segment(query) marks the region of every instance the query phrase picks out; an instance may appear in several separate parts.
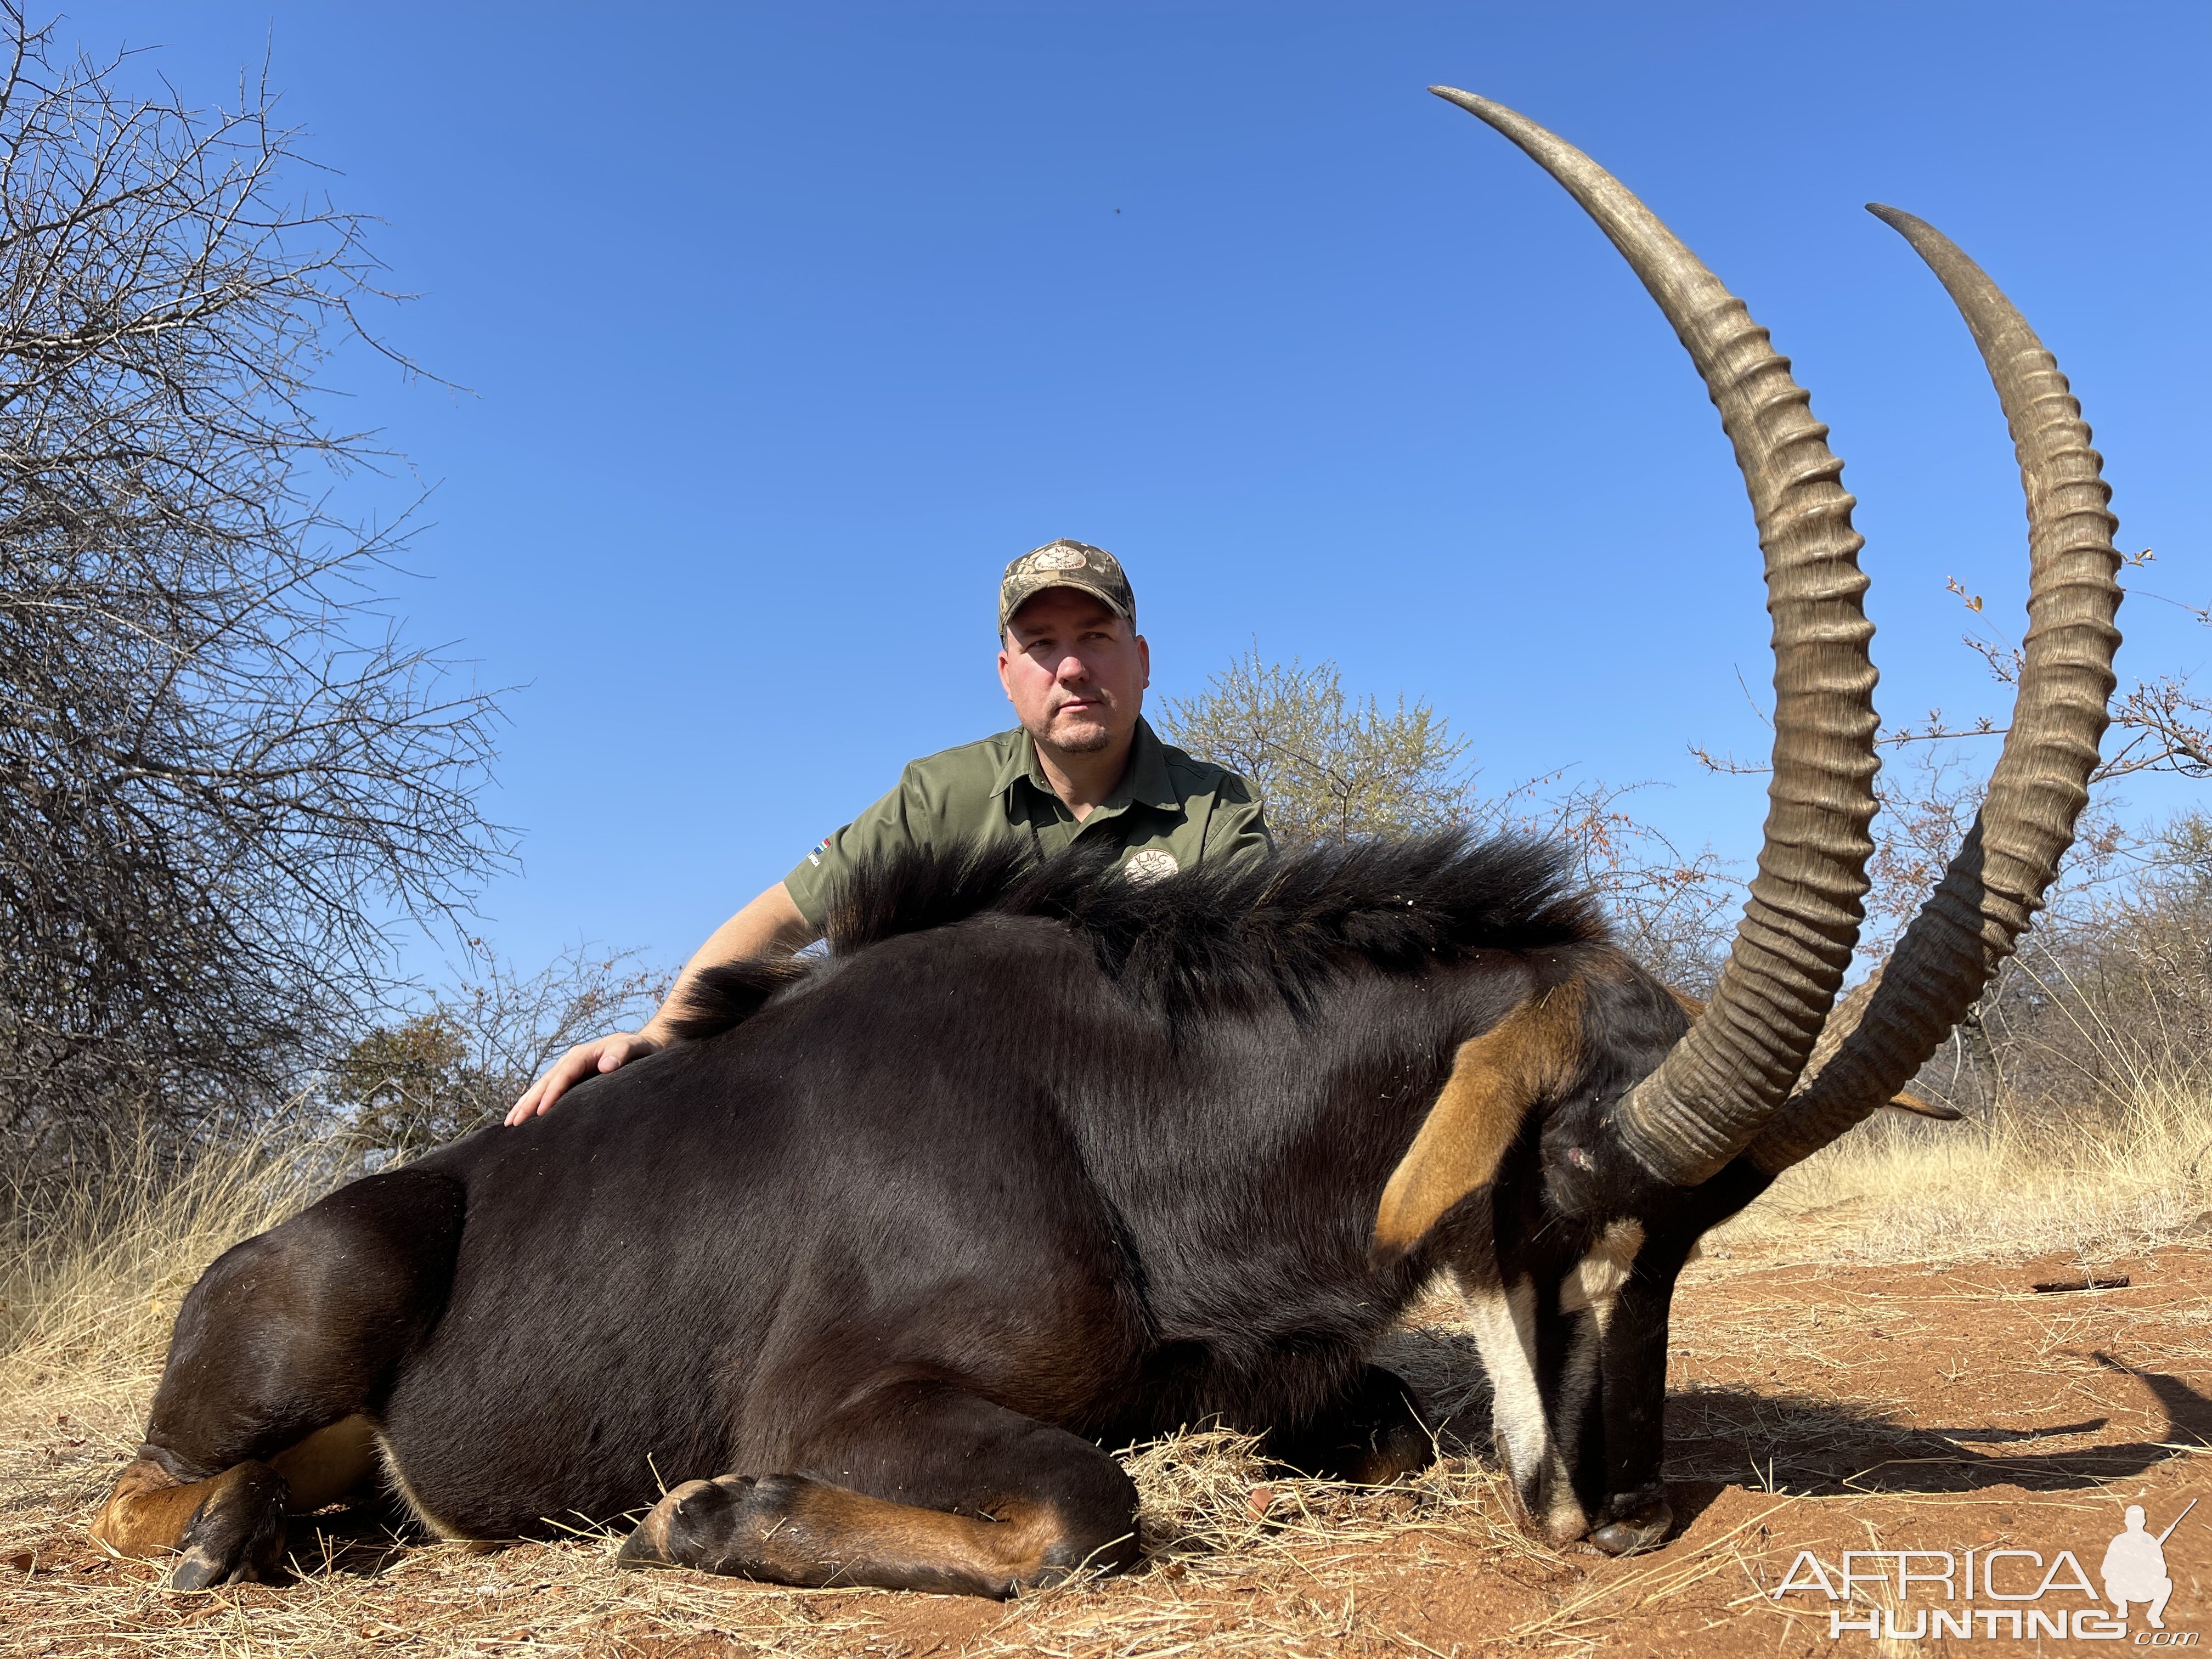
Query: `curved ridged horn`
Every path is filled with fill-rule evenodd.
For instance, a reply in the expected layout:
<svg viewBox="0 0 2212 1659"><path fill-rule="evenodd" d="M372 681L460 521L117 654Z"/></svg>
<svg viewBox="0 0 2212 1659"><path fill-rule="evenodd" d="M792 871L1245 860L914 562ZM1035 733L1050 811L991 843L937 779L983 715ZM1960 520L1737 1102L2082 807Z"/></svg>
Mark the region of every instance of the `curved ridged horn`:
<svg viewBox="0 0 2212 1659"><path fill-rule="evenodd" d="M1941 233L1916 217L1875 204L1869 210L1903 234L1943 283L1969 325L1994 382L2014 442L2026 495L2031 557L2030 619L2011 724L1976 823L1894 951L1863 1017L1817 1079L1786 1106L1752 1146L1753 1161L1772 1175L1826 1146L1880 1107L1918 1071L1975 1001L2029 922L2070 842L2098 756L2112 689L2120 560L2100 458L2064 375L2019 313L1979 267Z"/></svg>
<svg viewBox="0 0 2212 1659"><path fill-rule="evenodd" d="M1621 1104L1619 1122L1632 1152L1655 1173L1681 1185L1702 1182L1735 1156L1788 1097L1822 1027L1856 942L1871 842L1875 672L1871 664L1850 497L1807 397L1744 307L1628 190L1579 150L1501 105L1441 86L1430 89L1495 127L1554 177L1604 230L1657 301L1704 378L1746 480L1764 553L1776 666L1772 783L1758 875L1719 983L1702 1017L1660 1066Z"/></svg>

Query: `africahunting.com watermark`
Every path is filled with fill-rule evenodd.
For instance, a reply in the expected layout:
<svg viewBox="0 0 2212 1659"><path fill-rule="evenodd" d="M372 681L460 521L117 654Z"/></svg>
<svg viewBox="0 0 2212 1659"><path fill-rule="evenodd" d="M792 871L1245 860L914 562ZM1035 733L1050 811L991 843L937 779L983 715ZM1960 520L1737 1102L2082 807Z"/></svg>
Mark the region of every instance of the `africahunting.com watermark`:
<svg viewBox="0 0 2212 1659"><path fill-rule="evenodd" d="M2009 1547L1949 1550L1891 1548L1844 1551L1832 1565L1809 1549L1799 1549L1783 1580L1768 1594L1779 1605L1805 1608L1802 1597L1826 1598L1829 1636L1915 1641L1942 1637L1971 1639L2021 1640L2038 1638L2121 1641L2151 1649L2198 1647L2199 1632L2167 1629L2165 1618L2176 1588L2166 1558L2166 1544L2197 1501L2193 1500L2160 1531L2153 1532L2142 1505L2126 1506L2122 1528L2102 1550L2094 1582L2074 1550L2062 1547L2046 1559L2044 1551Z"/></svg>

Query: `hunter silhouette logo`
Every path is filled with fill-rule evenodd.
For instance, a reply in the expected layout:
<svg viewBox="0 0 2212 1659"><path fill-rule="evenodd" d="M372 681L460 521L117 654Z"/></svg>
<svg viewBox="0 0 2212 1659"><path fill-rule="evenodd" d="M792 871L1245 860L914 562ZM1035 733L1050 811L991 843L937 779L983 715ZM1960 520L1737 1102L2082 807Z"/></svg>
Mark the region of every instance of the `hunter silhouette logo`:
<svg viewBox="0 0 2212 1659"><path fill-rule="evenodd" d="M1809 1548L1798 1551L1782 1582L1768 1594L1778 1602L1794 1593L1813 1592L1826 1598L1830 1640L1856 1633L1875 1639L1921 1640L1934 1637L2019 1641L2044 1638L2119 1641L2130 1638L2130 1607L2143 1606L2148 1628L2134 1633L2133 1646L2196 1648L2197 1632L2168 1632L2162 1616L2175 1589L2163 1547L2198 1501L2192 1498L2161 1532L2151 1533L2142 1504L2125 1507L2123 1530L2112 1539L2100 1564L2102 1598L2074 1551L2062 1548L2046 1561L2042 1551L2008 1547L1952 1550L1893 1548L1843 1552L1838 1568L1825 1565Z"/></svg>
<svg viewBox="0 0 2212 1659"><path fill-rule="evenodd" d="M2107 1598L2113 1604L2120 1619L2127 1619L2130 1602L2148 1602L2148 1621L2153 1629L2165 1629L2161 1615L2174 1588L2164 1560L2163 1544L2196 1503L2194 1498L2164 1531L2154 1536L2146 1531L2146 1512L2141 1505L2129 1505L2124 1514L2125 1529L2111 1541L2100 1570Z"/></svg>

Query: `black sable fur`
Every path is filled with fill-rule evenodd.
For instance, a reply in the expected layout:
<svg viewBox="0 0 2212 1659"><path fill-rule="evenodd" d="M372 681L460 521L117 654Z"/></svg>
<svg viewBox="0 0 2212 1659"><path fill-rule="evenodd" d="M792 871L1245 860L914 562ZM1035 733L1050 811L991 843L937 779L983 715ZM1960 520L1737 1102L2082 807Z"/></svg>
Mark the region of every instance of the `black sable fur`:
<svg viewBox="0 0 2212 1659"><path fill-rule="evenodd" d="M1524 951L1599 940L1604 926L1588 895L1568 885L1559 849L1522 838L1476 839L1456 830L1400 841L1318 848L1269 866L1221 874L1204 868L1144 883L1122 877L1112 850L1077 848L1036 866L1018 842L950 849L915 848L866 866L832 902L827 936L833 956L846 957L885 940L990 915L1059 921L1088 944L1099 967L1132 1001L1180 1018L1243 1009L1274 999L1303 1010L1354 963L1394 974L1458 963L1478 951ZM803 961L732 963L700 975L677 1032L687 1039L708 1036L738 1025L809 971Z"/></svg>
<svg viewBox="0 0 2212 1659"><path fill-rule="evenodd" d="M1380 1271L1368 1259L1376 1202L1465 1043L1530 995L1571 979L1590 984L1588 1084L1645 1072L1685 1023L1665 991L1624 963L1553 852L1525 842L1446 836L1307 853L1248 875L1192 872L1141 885L1084 854L1030 869L1000 852L910 857L870 872L838 905L830 957L815 963L744 964L708 975L681 1042L578 1086L549 1115L476 1133L396 1174L369 1177L222 1257L185 1300L144 1455L180 1479L204 1479L354 1413L375 1420L412 1498L453 1533L491 1539L619 1519L691 1477L788 1475L890 1499L972 1514L1010 1492L1052 1506L1072 1529L1054 1548L1127 1561L1134 1492L1100 1448L1212 1419L1267 1431L1279 1455L1347 1474L1428 1450L1395 1382L1365 1364L1370 1348L1486 1205L1462 1205L1425 1247ZM1498 1206L1543 1205L1532 1123L1500 1182ZM1587 1230L1554 1213L1546 1248L1573 1249ZM936 1583L926 1572L883 1567L864 1582Z"/></svg>

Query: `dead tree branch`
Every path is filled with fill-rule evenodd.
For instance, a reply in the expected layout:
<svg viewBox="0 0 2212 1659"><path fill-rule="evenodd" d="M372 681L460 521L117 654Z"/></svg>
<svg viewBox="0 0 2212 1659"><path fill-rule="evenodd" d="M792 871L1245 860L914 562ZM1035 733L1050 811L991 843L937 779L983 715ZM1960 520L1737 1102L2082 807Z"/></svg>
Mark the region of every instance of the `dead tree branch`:
<svg viewBox="0 0 2212 1659"><path fill-rule="evenodd" d="M390 468L373 434L331 425L321 374L337 349L360 345L399 362L362 325L368 307L392 298L363 240L364 222L300 186L308 169L265 82L243 83L234 107L199 109L175 93L127 96L125 62L66 55L11 3L0 15L0 1131L18 1152L61 1155L124 1112L180 1133L204 1114L276 1097L380 984L396 924L465 914L473 886L508 854L509 838L479 813L497 708L457 665L405 640L378 596L411 518L362 524L331 507L347 479Z"/></svg>

